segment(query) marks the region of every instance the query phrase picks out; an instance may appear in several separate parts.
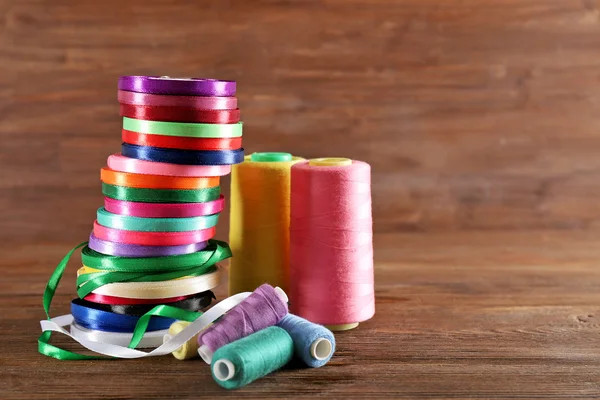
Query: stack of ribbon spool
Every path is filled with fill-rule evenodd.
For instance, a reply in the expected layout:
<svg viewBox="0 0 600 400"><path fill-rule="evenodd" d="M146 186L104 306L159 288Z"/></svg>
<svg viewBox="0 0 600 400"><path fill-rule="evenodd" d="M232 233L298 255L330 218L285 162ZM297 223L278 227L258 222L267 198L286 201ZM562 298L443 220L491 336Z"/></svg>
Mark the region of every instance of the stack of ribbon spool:
<svg viewBox="0 0 600 400"><path fill-rule="evenodd" d="M89 243L82 251L83 267L78 270L78 299L73 300L71 308L74 321L70 328L73 336L115 344L129 343L140 316L159 305L167 305L189 311L196 312L208 306L214 296L211 291L219 282L218 262L232 255L226 243L213 240L219 216L224 207L224 199L220 192L220 177L230 173L232 165L243 161L243 149L241 145L242 125L235 95L236 82L201 79L177 79L166 77L127 76L119 78L118 95L123 122L121 154L110 155L106 168L101 169L102 191L105 197L104 207L99 208ZM159 317L150 320L142 340L136 347L157 347L174 319Z"/></svg>

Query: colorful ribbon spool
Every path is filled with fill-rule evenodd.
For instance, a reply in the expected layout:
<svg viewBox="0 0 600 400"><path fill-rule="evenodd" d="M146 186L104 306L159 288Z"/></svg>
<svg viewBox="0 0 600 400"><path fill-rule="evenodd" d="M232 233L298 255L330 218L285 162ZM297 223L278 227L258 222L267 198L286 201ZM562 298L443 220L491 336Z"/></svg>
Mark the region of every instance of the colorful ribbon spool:
<svg viewBox="0 0 600 400"><path fill-rule="evenodd" d="M242 137L226 138L196 138L158 135L140 133L126 130L122 130L122 141L129 144L144 146L175 149L186 150L234 150L242 147Z"/></svg>
<svg viewBox="0 0 600 400"><path fill-rule="evenodd" d="M133 145L126 143L122 143L122 156L154 162L161 162L174 164L195 165L227 165L241 163L244 158L244 149L226 150L188 150L166 149L155 147Z"/></svg>
<svg viewBox="0 0 600 400"><path fill-rule="evenodd" d="M118 89L120 90L143 93L169 95L200 96L234 96L236 92L236 82L232 81L198 78L174 78L166 76L121 76L118 81Z"/></svg>
<svg viewBox="0 0 600 400"><path fill-rule="evenodd" d="M157 95L153 94L132 92L120 90L118 92L118 102L122 104L131 105L167 107L177 107L192 108L206 110L232 110L238 108L238 102L236 97L212 97L190 96L168 95Z"/></svg>
<svg viewBox="0 0 600 400"><path fill-rule="evenodd" d="M200 177L221 176L228 175L231 171L231 165L213 165L209 166L189 165L179 165L164 163L146 161L133 158L124 157L119 154L114 154L108 157L107 163L108 167L117 171L145 174L170 176L185 177Z"/></svg>
<svg viewBox="0 0 600 400"><path fill-rule="evenodd" d="M226 124L237 123L240 119L240 109L228 110L208 110L184 107L171 107L151 106L120 104L120 115L129 118L154 121L175 122L192 122L203 123Z"/></svg>
<svg viewBox="0 0 600 400"><path fill-rule="evenodd" d="M179 177L155 175L131 173L113 170L109 168L101 168L101 178L102 182L112 185L134 188L161 189L169 189L192 190L218 187L220 183L220 177Z"/></svg>
<svg viewBox="0 0 600 400"><path fill-rule="evenodd" d="M130 231L149 232L184 232L211 228L216 226L219 218L219 214L205 216L182 218L146 218L127 216L110 213L102 207L97 210L97 222L101 225L110 228Z"/></svg>
<svg viewBox="0 0 600 400"><path fill-rule="evenodd" d="M202 216L206 215L217 214L223 211L225 202L222 194L219 199L201 203L147 203L118 200L107 197L104 198L104 206L107 211L117 214L137 217L154 218L180 218Z"/></svg>
<svg viewBox="0 0 600 400"><path fill-rule="evenodd" d="M123 117L123 129L145 134L153 134L167 136L176 136L198 138L233 138L242 136L243 123L239 122L234 124L217 124L195 123L178 123L172 122L150 121Z"/></svg>

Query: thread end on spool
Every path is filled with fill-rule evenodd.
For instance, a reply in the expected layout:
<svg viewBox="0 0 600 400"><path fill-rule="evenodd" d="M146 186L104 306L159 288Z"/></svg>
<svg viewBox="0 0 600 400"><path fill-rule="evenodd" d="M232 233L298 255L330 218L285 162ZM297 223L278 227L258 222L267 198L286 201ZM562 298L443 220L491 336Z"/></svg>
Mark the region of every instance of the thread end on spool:
<svg viewBox="0 0 600 400"><path fill-rule="evenodd" d="M284 162L291 161L293 157L290 153L280 152L255 152L250 156L251 161L256 162Z"/></svg>
<svg viewBox="0 0 600 400"><path fill-rule="evenodd" d="M357 322L355 323L346 324L334 325L325 325L325 327L332 331L341 331L350 330L355 328L360 324Z"/></svg>
<svg viewBox="0 0 600 400"><path fill-rule="evenodd" d="M285 303L289 303L289 299L286 293L279 287L275 287L274 289L279 298Z"/></svg>
<svg viewBox="0 0 600 400"><path fill-rule="evenodd" d="M352 164L352 159L347 158L326 157L328 158L318 158L309 160L309 166L326 166L330 167L335 166L347 166Z"/></svg>
<svg viewBox="0 0 600 400"><path fill-rule="evenodd" d="M221 381L227 381L233 378L235 374L235 366L230 360L226 359L220 359L214 362L213 369L213 373L216 378Z"/></svg>
<svg viewBox="0 0 600 400"><path fill-rule="evenodd" d="M212 361L213 352L205 345L203 345L198 348L198 353L203 360L209 365Z"/></svg>
<svg viewBox="0 0 600 400"><path fill-rule="evenodd" d="M310 353L312 357L320 361L327 359L331 354L333 350L333 346L330 340L326 338L318 338L311 344L310 349Z"/></svg>

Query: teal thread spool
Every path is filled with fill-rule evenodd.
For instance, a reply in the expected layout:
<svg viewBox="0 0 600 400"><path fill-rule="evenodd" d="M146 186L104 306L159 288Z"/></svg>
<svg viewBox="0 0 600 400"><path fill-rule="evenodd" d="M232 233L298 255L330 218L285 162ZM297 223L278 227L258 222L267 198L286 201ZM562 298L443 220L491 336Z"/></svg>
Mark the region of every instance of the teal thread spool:
<svg viewBox="0 0 600 400"><path fill-rule="evenodd" d="M294 343L296 357L300 358L306 365L312 368L317 368L326 364L331 358L335 350L335 339L333 333L328 329L321 325L313 323L301 317L291 314L287 314L277 325L284 329L290 336Z"/></svg>
<svg viewBox="0 0 600 400"><path fill-rule="evenodd" d="M218 349L214 354L211 368L213 377L218 384L227 389L235 389L240 388L284 366L292 359L294 352L294 343L289 334L282 328L275 326L271 326L244 338L226 345Z"/></svg>

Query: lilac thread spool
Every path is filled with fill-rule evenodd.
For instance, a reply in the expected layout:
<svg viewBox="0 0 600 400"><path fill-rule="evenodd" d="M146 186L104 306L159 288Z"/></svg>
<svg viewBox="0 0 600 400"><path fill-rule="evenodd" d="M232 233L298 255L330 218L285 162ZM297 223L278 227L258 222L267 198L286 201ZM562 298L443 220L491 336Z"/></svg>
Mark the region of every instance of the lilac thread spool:
<svg viewBox="0 0 600 400"><path fill-rule="evenodd" d="M214 353L218 348L247 336L262 329L275 325L288 313L288 297L281 288L263 284L242 302L235 307L228 313L198 336L198 353L205 362L210 364Z"/></svg>

